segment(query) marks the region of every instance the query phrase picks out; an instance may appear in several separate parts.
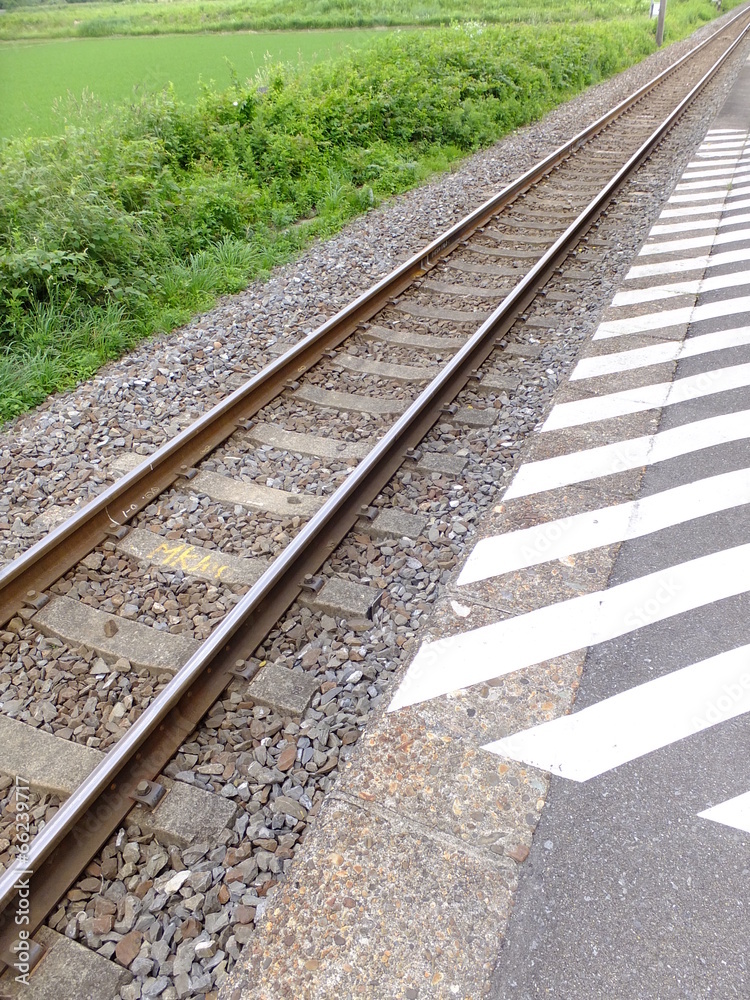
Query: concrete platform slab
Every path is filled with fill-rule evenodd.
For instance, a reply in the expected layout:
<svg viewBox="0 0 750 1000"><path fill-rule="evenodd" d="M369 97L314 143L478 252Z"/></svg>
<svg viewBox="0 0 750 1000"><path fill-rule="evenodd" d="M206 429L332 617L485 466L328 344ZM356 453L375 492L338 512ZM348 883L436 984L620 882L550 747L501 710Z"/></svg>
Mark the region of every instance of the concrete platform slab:
<svg viewBox="0 0 750 1000"><path fill-rule="evenodd" d="M392 816L337 800L326 806L306 843L305 858L296 868L295 876L270 897L257 932L241 956L237 971L220 991L220 1000L326 1000L336 996L370 1000L414 1000L427 988L430 996L481 1000L491 974L491 944L504 929L509 892L507 864L465 849L432 831ZM429 929L429 944L414 948L416 915Z"/></svg>

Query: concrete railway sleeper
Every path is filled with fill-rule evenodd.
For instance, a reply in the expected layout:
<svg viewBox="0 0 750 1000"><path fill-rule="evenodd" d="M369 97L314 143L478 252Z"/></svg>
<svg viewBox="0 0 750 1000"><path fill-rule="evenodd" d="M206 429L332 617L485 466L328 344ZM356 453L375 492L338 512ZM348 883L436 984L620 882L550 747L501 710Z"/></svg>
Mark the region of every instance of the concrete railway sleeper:
<svg viewBox="0 0 750 1000"><path fill-rule="evenodd" d="M529 313L542 288L589 234L588 253L596 253L595 223L620 188L744 39L749 19L744 10L726 26L732 44L718 33L684 59L449 231L299 344L293 347L166 446L122 476L105 493L0 572L3 623L16 617L74 646L88 644L107 661L119 657L152 670L160 680L158 693L103 757L91 752L80 764L81 783L34 778L35 786L66 799L0 881L0 957L9 966L17 960L18 929L12 916L23 902L29 968L40 958L50 934L35 948L30 937L134 806L158 829L160 810L188 794L192 813L200 815L199 795L171 790L159 805L162 770L232 680L281 683L267 666L253 679L252 655L301 591L311 606L365 620L377 610L377 588L329 578L325 584L315 576L355 525L361 534L407 536L421 527L406 515L371 506L402 464L448 476L460 473L465 458L459 453L426 449L422 440L438 420L448 418L469 428L486 422L481 407L458 410L451 403L469 382L478 393L506 390L515 382L511 366L484 375L486 359L536 358L540 352L536 331L545 329L545 319ZM102 608L86 607L55 585L84 557L97 567L113 553L147 564L171 566L210 582L230 581L244 591L203 641L154 630ZM266 517L296 520L276 553L243 555L148 531L145 519L155 499L172 486ZM258 447L272 458L281 449L323 460L331 470L331 493L292 492L280 484L241 483L198 461L219 451L223 463L231 440L232 451ZM299 412L310 407L303 423L322 424L327 410L352 412L346 436L316 435L277 425L278 411ZM627 114L647 96L662 109L658 128L640 113L627 125ZM599 156L584 156L586 177L576 186L577 156L584 143ZM528 223L546 212L550 236L546 243ZM17 745L21 723L9 721L0 738ZM160 832L179 826L167 808ZM540 194L559 178L564 195ZM76 631L78 614L85 616L87 640ZM224 800L215 818L224 822L231 805ZM368 390L360 408L355 399L363 385ZM514 221L505 227L500 213L507 211ZM297 696L303 708L312 691ZM155 635L163 642L155 658ZM586 254L574 253L575 267ZM146 652L134 651L141 638Z"/></svg>

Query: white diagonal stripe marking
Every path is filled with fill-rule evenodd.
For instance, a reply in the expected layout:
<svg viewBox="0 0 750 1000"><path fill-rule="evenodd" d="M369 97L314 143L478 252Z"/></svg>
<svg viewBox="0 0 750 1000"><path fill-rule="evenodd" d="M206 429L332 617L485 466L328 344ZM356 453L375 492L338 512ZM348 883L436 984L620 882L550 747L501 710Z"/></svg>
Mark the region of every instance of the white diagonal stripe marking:
<svg viewBox="0 0 750 1000"><path fill-rule="evenodd" d="M660 215L660 219L683 217L687 217L695 215L717 214L726 211L738 211L750 208L750 200L743 200L729 206L722 202L709 205L664 209Z"/></svg>
<svg viewBox="0 0 750 1000"><path fill-rule="evenodd" d="M750 228L728 233L712 234L691 238L671 240L645 245L639 252L639 256L645 256L670 253L716 245L720 245L747 240L750 236Z"/></svg>
<svg viewBox="0 0 750 1000"><path fill-rule="evenodd" d="M750 792L746 792L699 813L699 817L703 818L750 833Z"/></svg>
<svg viewBox="0 0 750 1000"><path fill-rule="evenodd" d="M746 167L741 170L732 172L728 175L723 171L723 176L719 177L691 180L679 183L674 190L678 193L693 191L707 191L713 188L715 197L715 189L726 187L729 191L729 185L733 184L738 178L745 180L750 173L750 167Z"/></svg>
<svg viewBox="0 0 750 1000"><path fill-rule="evenodd" d="M708 191L701 193L696 191L688 194L676 194L671 196L668 200L668 204L687 204L716 198L718 192L712 191ZM750 192L750 187L739 187L739 188L728 190L726 194L727 199L747 196ZM726 207L732 207L730 202Z"/></svg>
<svg viewBox="0 0 750 1000"><path fill-rule="evenodd" d="M507 499L525 496L657 463L717 445L750 438L750 409L695 421L655 433L537 461L527 462L520 467L505 495Z"/></svg>
<svg viewBox="0 0 750 1000"><path fill-rule="evenodd" d="M598 340L656 330L675 325L680 325L744 313L750 310L750 296L739 296L701 305L684 307L620 319L601 322L592 340Z"/></svg>
<svg viewBox="0 0 750 1000"><path fill-rule="evenodd" d="M722 350L750 345L750 327L742 327L693 337L680 341L674 341L656 344L646 347L586 358L579 361L570 377L571 381L602 376L668 362Z"/></svg>
<svg viewBox="0 0 750 1000"><path fill-rule="evenodd" d="M677 282L640 289L628 290L615 294L612 303L612 307L618 307L636 304L689 294L697 294L729 288L739 288L750 283L750 270L723 275L712 276L690 281Z"/></svg>
<svg viewBox="0 0 750 1000"><path fill-rule="evenodd" d="M633 280L665 274L672 274L695 270L703 270L710 267L716 267L750 260L750 246L741 249L714 254L686 258L679 260L665 261L633 266L626 276L626 280Z"/></svg>
<svg viewBox="0 0 750 1000"><path fill-rule="evenodd" d="M457 581L460 587L543 563L566 558L595 548L645 536L673 525L750 503L750 469L742 469L672 488L656 494L555 520L479 540L472 551Z"/></svg>
<svg viewBox="0 0 750 1000"><path fill-rule="evenodd" d="M392 711L500 676L627 634L645 626L746 591L750 588L750 543L685 562L608 589L568 600L454 636L423 644L411 664L389 707Z"/></svg>
<svg viewBox="0 0 750 1000"><path fill-rule="evenodd" d="M683 402L745 387L750 386L750 363L746 363L708 371L667 382L659 383L555 405L541 429L544 432L575 426L651 409L678 404Z"/></svg>
<svg viewBox="0 0 750 1000"><path fill-rule="evenodd" d="M676 223L662 226L658 224L651 228L650 236L675 234L689 232L695 232L702 229L715 230L731 225L746 224L750 221L750 214L746 213L732 218L726 218L719 220L715 218L698 220L682 223Z"/></svg>
<svg viewBox="0 0 750 1000"><path fill-rule="evenodd" d="M750 711L750 646L746 645L677 670L608 698L596 704L486 745L484 749L575 781L583 782L652 752Z"/></svg>

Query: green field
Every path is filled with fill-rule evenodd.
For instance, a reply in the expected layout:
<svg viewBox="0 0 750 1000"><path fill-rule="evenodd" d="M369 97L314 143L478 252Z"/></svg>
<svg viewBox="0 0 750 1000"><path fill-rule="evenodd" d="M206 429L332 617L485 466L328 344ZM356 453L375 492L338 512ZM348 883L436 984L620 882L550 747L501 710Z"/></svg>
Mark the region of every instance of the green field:
<svg viewBox="0 0 750 1000"><path fill-rule="evenodd" d="M191 104L199 97L201 81L223 91L232 83L232 70L240 80L253 79L260 68L271 63L285 63L300 66L338 55L350 48L362 48L376 35L375 30L255 33L78 39L43 42L0 43L0 93L3 111L0 121L0 137L27 133L42 135L62 131L68 96L77 103L85 91L103 104L121 103L147 91L159 90L171 83L178 98Z"/></svg>
<svg viewBox="0 0 750 1000"><path fill-rule="evenodd" d="M111 3L70 3L36 4L31 0L4 0L8 9L0 22L0 38L64 37L248 30L277 30L379 26L444 25L469 19L495 24L524 23L528 24L579 23L628 17L648 11L649 0L477 0L303 0L158 0L151 2L136 0ZM708 5L710 0L697 0L699 4Z"/></svg>

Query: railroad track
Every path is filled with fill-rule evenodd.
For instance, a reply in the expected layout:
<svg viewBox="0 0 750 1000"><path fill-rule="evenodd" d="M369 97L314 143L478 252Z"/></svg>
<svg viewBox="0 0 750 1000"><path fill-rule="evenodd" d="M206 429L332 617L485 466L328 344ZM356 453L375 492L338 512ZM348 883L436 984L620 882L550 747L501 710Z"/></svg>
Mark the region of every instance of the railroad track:
<svg viewBox="0 0 750 1000"><path fill-rule="evenodd" d="M29 917L23 928L33 934L137 804L140 828L180 843L179 818L153 820L169 802L206 817L205 836L216 834L209 819L227 819L226 798L206 799L159 775L231 684L249 702L271 705L282 715L301 714L320 683L313 673L269 665L256 674L259 647L271 657L283 647L278 638L262 646L288 607L301 596L316 613L349 618L357 629L376 613L379 587L334 575L329 557L349 534L347 545L371 547L373 538L416 537L424 530L424 518L390 504L382 492L402 465L414 476L435 477L437 490L462 471L467 457L462 428L490 426L506 393L518 381L518 364L539 357L558 305L571 293L544 293L544 285L569 258L585 272L587 257L607 250L588 236L622 184L651 152L745 37L749 19L743 10L706 42L497 195L231 394L227 399L143 462L124 455L114 485L0 572L0 624L11 623L6 642L25 634L16 655L32 670L34 658L28 630L45 635L105 672L113 662L140 668L138 677L119 686L107 724L68 726L67 740L80 745L80 785L55 776L56 749L42 712L36 727L0 716L3 768L13 780L26 781L32 757L39 760L30 784L57 797L41 804L44 826L0 881L0 956L7 965L18 965L18 907ZM204 512L204 523L187 538L179 524L185 497ZM304 823L291 800L278 830L300 833ZM185 580L203 581L205 600L181 603ZM452 427L424 445L425 436L440 419ZM41 958L44 946L29 946L28 965ZM462 391L470 405L456 408L453 401Z"/></svg>

